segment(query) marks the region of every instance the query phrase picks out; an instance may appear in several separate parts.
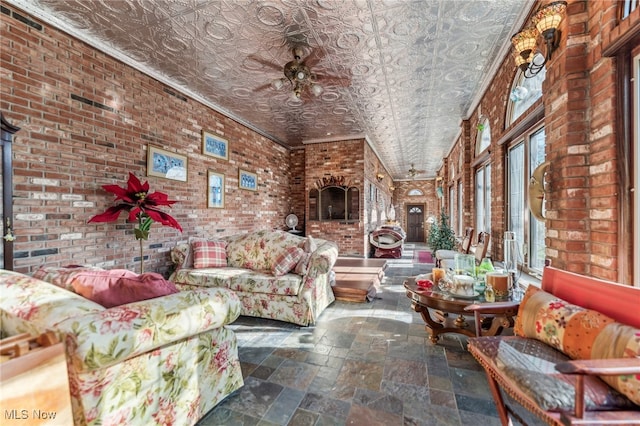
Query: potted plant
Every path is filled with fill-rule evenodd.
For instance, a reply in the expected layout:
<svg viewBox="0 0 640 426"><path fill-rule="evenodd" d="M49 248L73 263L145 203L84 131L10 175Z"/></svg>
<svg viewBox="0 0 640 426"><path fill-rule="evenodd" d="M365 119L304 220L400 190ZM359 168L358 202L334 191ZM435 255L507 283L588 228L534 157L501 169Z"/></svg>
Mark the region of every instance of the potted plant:
<svg viewBox="0 0 640 426"><path fill-rule="evenodd" d="M129 179L126 188L115 185L103 185L104 190L115 195L117 204L109 208L104 212L91 218L88 222L111 222L117 220L120 214L124 211L128 212L128 221L138 223L134 230L135 237L140 243L140 273L144 273L144 261L143 242L148 239L151 226L155 221L178 230L182 233L182 228L174 218L157 207L170 206L177 202L169 199L166 194L159 192L149 192L149 182L142 183L133 173L129 173Z"/></svg>
<svg viewBox="0 0 640 426"><path fill-rule="evenodd" d="M452 250L455 248L456 242L455 234L449 225L449 219L445 212L444 207L441 211L439 221L434 222L431 227L428 235L427 242L433 253L439 250Z"/></svg>

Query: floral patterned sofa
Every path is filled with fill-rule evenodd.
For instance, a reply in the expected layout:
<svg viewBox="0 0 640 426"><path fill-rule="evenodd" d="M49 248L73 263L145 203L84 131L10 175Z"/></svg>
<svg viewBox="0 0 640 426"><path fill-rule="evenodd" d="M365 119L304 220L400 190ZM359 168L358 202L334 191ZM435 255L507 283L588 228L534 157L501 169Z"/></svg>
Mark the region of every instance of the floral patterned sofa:
<svg viewBox="0 0 640 426"><path fill-rule="evenodd" d="M236 319L240 312L240 302L233 292L218 288L196 288L153 299L106 308L67 289L23 274L0 270L0 317L3 337L26 333L37 335L52 329L65 344L74 421L75 425L193 425L220 401L243 384L235 334L225 326ZM68 288L74 272L49 270L44 277Z"/></svg>
<svg viewBox="0 0 640 426"><path fill-rule="evenodd" d="M172 249L172 259L177 268L170 278L179 289L206 287L222 287L232 289L239 297L242 304L241 315L274 319L305 326L314 324L321 312L335 300L331 285L331 272L338 256L337 243L321 239L308 238L277 230L273 231L261 230L254 232L229 236L214 241L194 238L188 243L181 243Z"/></svg>

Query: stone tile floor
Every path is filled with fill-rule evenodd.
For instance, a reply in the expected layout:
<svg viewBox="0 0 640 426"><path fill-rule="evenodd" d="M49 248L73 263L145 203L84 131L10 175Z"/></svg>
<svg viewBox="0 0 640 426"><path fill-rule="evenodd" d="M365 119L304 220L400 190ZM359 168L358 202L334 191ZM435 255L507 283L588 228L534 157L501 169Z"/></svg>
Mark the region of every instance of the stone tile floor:
<svg viewBox="0 0 640 426"><path fill-rule="evenodd" d="M315 326L301 327L281 322L241 316L231 327L236 332L245 385L225 399L199 422L198 426L223 425L474 425L500 425L483 370L466 350L466 337L452 334L442 336L437 345L431 344L420 315L412 311L402 285L406 277L430 271L432 264L412 264L414 246L407 246L402 259L390 260L378 299L368 303L335 302L323 312ZM526 419L527 424L541 424L534 419Z"/></svg>

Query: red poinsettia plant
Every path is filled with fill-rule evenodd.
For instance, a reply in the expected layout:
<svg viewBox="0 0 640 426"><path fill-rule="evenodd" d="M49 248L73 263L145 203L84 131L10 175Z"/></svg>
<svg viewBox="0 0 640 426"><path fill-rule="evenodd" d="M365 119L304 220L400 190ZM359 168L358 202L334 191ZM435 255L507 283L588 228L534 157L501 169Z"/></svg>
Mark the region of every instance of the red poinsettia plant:
<svg viewBox="0 0 640 426"><path fill-rule="evenodd" d="M91 218L88 222L115 222L123 211L128 211L128 221L137 223L135 230L135 238L140 241L141 274L144 272L143 259L143 241L148 239L151 226L155 221L178 230L182 232L182 227L173 217L159 209L160 206L171 206L177 202L168 198L167 194L159 192L149 193L149 186L148 182L143 183L130 171L127 187L123 188L117 185L103 185L103 189L115 195L117 201L121 200L121 202L109 208L104 212Z"/></svg>

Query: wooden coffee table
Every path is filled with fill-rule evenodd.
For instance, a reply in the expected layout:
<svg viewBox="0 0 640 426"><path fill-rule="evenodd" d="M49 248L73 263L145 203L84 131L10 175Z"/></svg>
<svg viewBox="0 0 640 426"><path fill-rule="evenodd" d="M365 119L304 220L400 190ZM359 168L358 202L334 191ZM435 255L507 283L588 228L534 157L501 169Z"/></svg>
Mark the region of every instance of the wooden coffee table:
<svg viewBox="0 0 640 426"><path fill-rule="evenodd" d="M437 343L440 334L447 333L458 333L474 338L478 333L483 336L488 335L494 336L501 333L503 329L513 327L513 319L517 313L517 304L508 310L504 308L505 303L498 303L495 310L483 309L483 317L479 317L480 324L476 328L476 322L470 312L466 308L473 304L485 303L483 295L467 298L462 298L440 290L436 287L428 289L417 286L415 282L415 277L409 277L404 283L407 296L412 302L411 308L420 314L425 322L432 343ZM511 301L504 301L511 305Z"/></svg>

